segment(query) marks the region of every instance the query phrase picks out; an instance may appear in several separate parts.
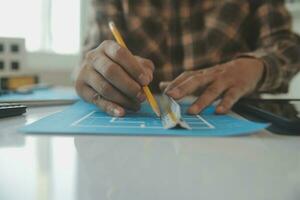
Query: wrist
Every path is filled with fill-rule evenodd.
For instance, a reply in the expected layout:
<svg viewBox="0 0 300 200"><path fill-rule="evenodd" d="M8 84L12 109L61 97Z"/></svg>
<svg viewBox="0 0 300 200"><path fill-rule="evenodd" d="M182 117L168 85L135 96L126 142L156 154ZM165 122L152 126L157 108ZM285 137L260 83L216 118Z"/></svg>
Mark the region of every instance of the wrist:
<svg viewBox="0 0 300 200"><path fill-rule="evenodd" d="M242 64L241 66L244 66L252 68L256 78L255 83L256 83L255 86L254 91L258 91L259 89L263 84L265 80L266 72L266 67L264 61L261 59L253 57L250 57L246 56L248 57L243 57L236 59L238 60L242 63L247 63L246 65Z"/></svg>
<svg viewBox="0 0 300 200"><path fill-rule="evenodd" d="M254 91L258 91L260 87L261 87L264 82L265 78L265 70L266 72L264 61L260 59L256 58L249 58L250 61L251 59L251 63L250 67L255 68L255 72L257 77L256 81L256 85L254 89Z"/></svg>

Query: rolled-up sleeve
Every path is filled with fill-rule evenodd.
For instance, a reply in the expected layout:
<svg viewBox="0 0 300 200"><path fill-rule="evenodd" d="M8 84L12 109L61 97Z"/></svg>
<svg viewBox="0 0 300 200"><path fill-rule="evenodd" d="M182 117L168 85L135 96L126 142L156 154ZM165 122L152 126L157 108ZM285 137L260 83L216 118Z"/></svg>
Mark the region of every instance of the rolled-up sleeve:
<svg viewBox="0 0 300 200"><path fill-rule="evenodd" d="M255 11L254 16L259 28L259 34L255 50L251 52L242 54L239 56L245 56L254 57L260 59L264 62L265 70L263 77L257 89L257 92L278 93L284 93L288 92L289 84L291 80L300 70L300 41L299 36L292 32L291 27L291 17L285 6L283 1L279 1L271 0L261 4Z"/></svg>

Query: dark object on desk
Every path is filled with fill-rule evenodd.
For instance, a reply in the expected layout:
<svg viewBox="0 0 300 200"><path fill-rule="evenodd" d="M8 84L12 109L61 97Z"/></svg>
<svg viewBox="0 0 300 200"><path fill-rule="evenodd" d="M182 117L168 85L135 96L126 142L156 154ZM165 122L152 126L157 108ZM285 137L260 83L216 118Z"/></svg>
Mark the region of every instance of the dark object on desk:
<svg viewBox="0 0 300 200"><path fill-rule="evenodd" d="M273 124L267 129L274 133L286 135L300 135L300 99L242 99L234 106L233 110L243 116L252 120L270 123Z"/></svg>
<svg viewBox="0 0 300 200"><path fill-rule="evenodd" d="M26 108L28 107L25 106L20 104L4 103L0 103L0 118L9 117L14 116L21 115L26 112Z"/></svg>

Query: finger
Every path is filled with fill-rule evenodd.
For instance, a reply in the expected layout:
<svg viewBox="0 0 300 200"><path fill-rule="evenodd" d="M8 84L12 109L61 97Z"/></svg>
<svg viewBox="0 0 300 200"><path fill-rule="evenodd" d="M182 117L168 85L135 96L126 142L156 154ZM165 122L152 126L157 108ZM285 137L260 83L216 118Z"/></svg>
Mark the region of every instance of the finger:
<svg viewBox="0 0 300 200"><path fill-rule="evenodd" d="M75 85L77 94L84 100L88 102L92 103L92 98L93 94L97 93L96 92L96 91L86 85L83 81L79 81L77 80Z"/></svg>
<svg viewBox="0 0 300 200"><path fill-rule="evenodd" d="M97 96L93 103L98 107L103 110L108 114L112 116L119 117L121 117L125 115L125 110L121 107L115 103L109 101L99 96Z"/></svg>
<svg viewBox="0 0 300 200"><path fill-rule="evenodd" d="M170 83L165 89L164 92L167 93L174 88L179 84L189 77L192 73L192 72L187 71L185 72L184 72L177 77L171 82Z"/></svg>
<svg viewBox="0 0 300 200"><path fill-rule="evenodd" d="M234 88L232 88L227 91L224 96L220 103L218 105L216 109L216 113L221 114L225 114L229 112L229 111L232 107L238 100L241 97L245 94L242 89Z"/></svg>
<svg viewBox="0 0 300 200"><path fill-rule="evenodd" d="M78 93L84 100L88 102L93 103L102 110L109 114L110 115L118 117L120 117L125 115L125 111L123 108L116 104L108 101L104 99L100 99L100 98L95 99L95 94L97 94L97 92L86 84L80 84L82 85L76 87L78 87Z"/></svg>
<svg viewBox="0 0 300 200"><path fill-rule="evenodd" d="M191 94L201 88L209 84L213 79L213 77L205 74L205 76L203 71L198 71L200 72L195 72L187 78L180 83L175 87L168 91L170 92L166 93L171 96L175 99L180 99L186 96Z"/></svg>
<svg viewBox="0 0 300 200"><path fill-rule="evenodd" d="M193 114L197 114L203 110L203 109L209 105L214 101L223 93L225 89L225 85L223 83L219 82L214 82L205 89L203 93L193 104L188 110L188 113Z"/></svg>
<svg viewBox="0 0 300 200"><path fill-rule="evenodd" d="M155 67L152 61L148 59L140 57L141 56L135 56L135 57L139 63L141 67L144 67L148 69L153 72L155 68Z"/></svg>
<svg viewBox="0 0 300 200"><path fill-rule="evenodd" d="M151 75L150 76L150 79L153 80L153 74L155 67L152 61L148 59L143 58L138 56L135 56L135 57L137 60L139 64L139 66L143 67L144 69L145 71L146 69L147 74Z"/></svg>
<svg viewBox="0 0 300 200"><path fill-rule="evenodd" d="M104 42L100 45L100 49L112 60L120 65L134 80L138 82L142 85L144 86L149 84L152 80L149 71L145 70L141 67L140 67L138 62L137 60L127 48L122 47L115 42L113 41L109 41L109 40Z"/></svg>
<svg viewBox="0 0 300 200"><path fill-rule="evenodd" d="M159 85L160 90L163 91L166 89L171 82L160 82Z"/></svg>
<svg viewBox="0 0 300 200"><path fill-rule="evenodd" d="M108 81L115 87L119 90L124 94L131 98L141 100L141 101L145 99L145 97L142 92L141 87L141 86L126 73L121 66L116 63L115 63L109 58L105 56L101 56L101 58L98 58L94 61L93 66L96 70L98 72Z"/></svg>
<svg viewBox="0 0 300 200"><path fill-rule="evenodd" d="M107 100L114 102L129 109L134 110L138 110L139 108L139 104L135 101L128 98L115 88L107 81L105 79L102 75L94 71L91 71L86 77L85 75L84 81L98 93Z"/></svg>

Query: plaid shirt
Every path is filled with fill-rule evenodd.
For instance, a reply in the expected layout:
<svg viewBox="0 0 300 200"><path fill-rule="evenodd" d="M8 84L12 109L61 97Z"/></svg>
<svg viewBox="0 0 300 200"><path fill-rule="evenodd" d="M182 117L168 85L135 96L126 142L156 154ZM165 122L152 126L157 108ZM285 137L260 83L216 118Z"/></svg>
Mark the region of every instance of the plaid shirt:
<svg viewBox="0 0 300 200"><path fill-rule="evenodd" d="M300 70L300 48L298 36L291 32L291 18L282 1L277 0L160 0L92 0L95 12L95 22L86 41L85 51L95 48L104 40L113 39L112 35L108 27L108 21L113 20L122 34L130 50L135 54L152 60L155 65L154 80L151 85L153 90L158 91L158 82L172 80L184 71L207 68L240 57L254 57L263 60L265 65L265 74L256 92L267 92L272 93L287 92L290 79Z"/></svg>

